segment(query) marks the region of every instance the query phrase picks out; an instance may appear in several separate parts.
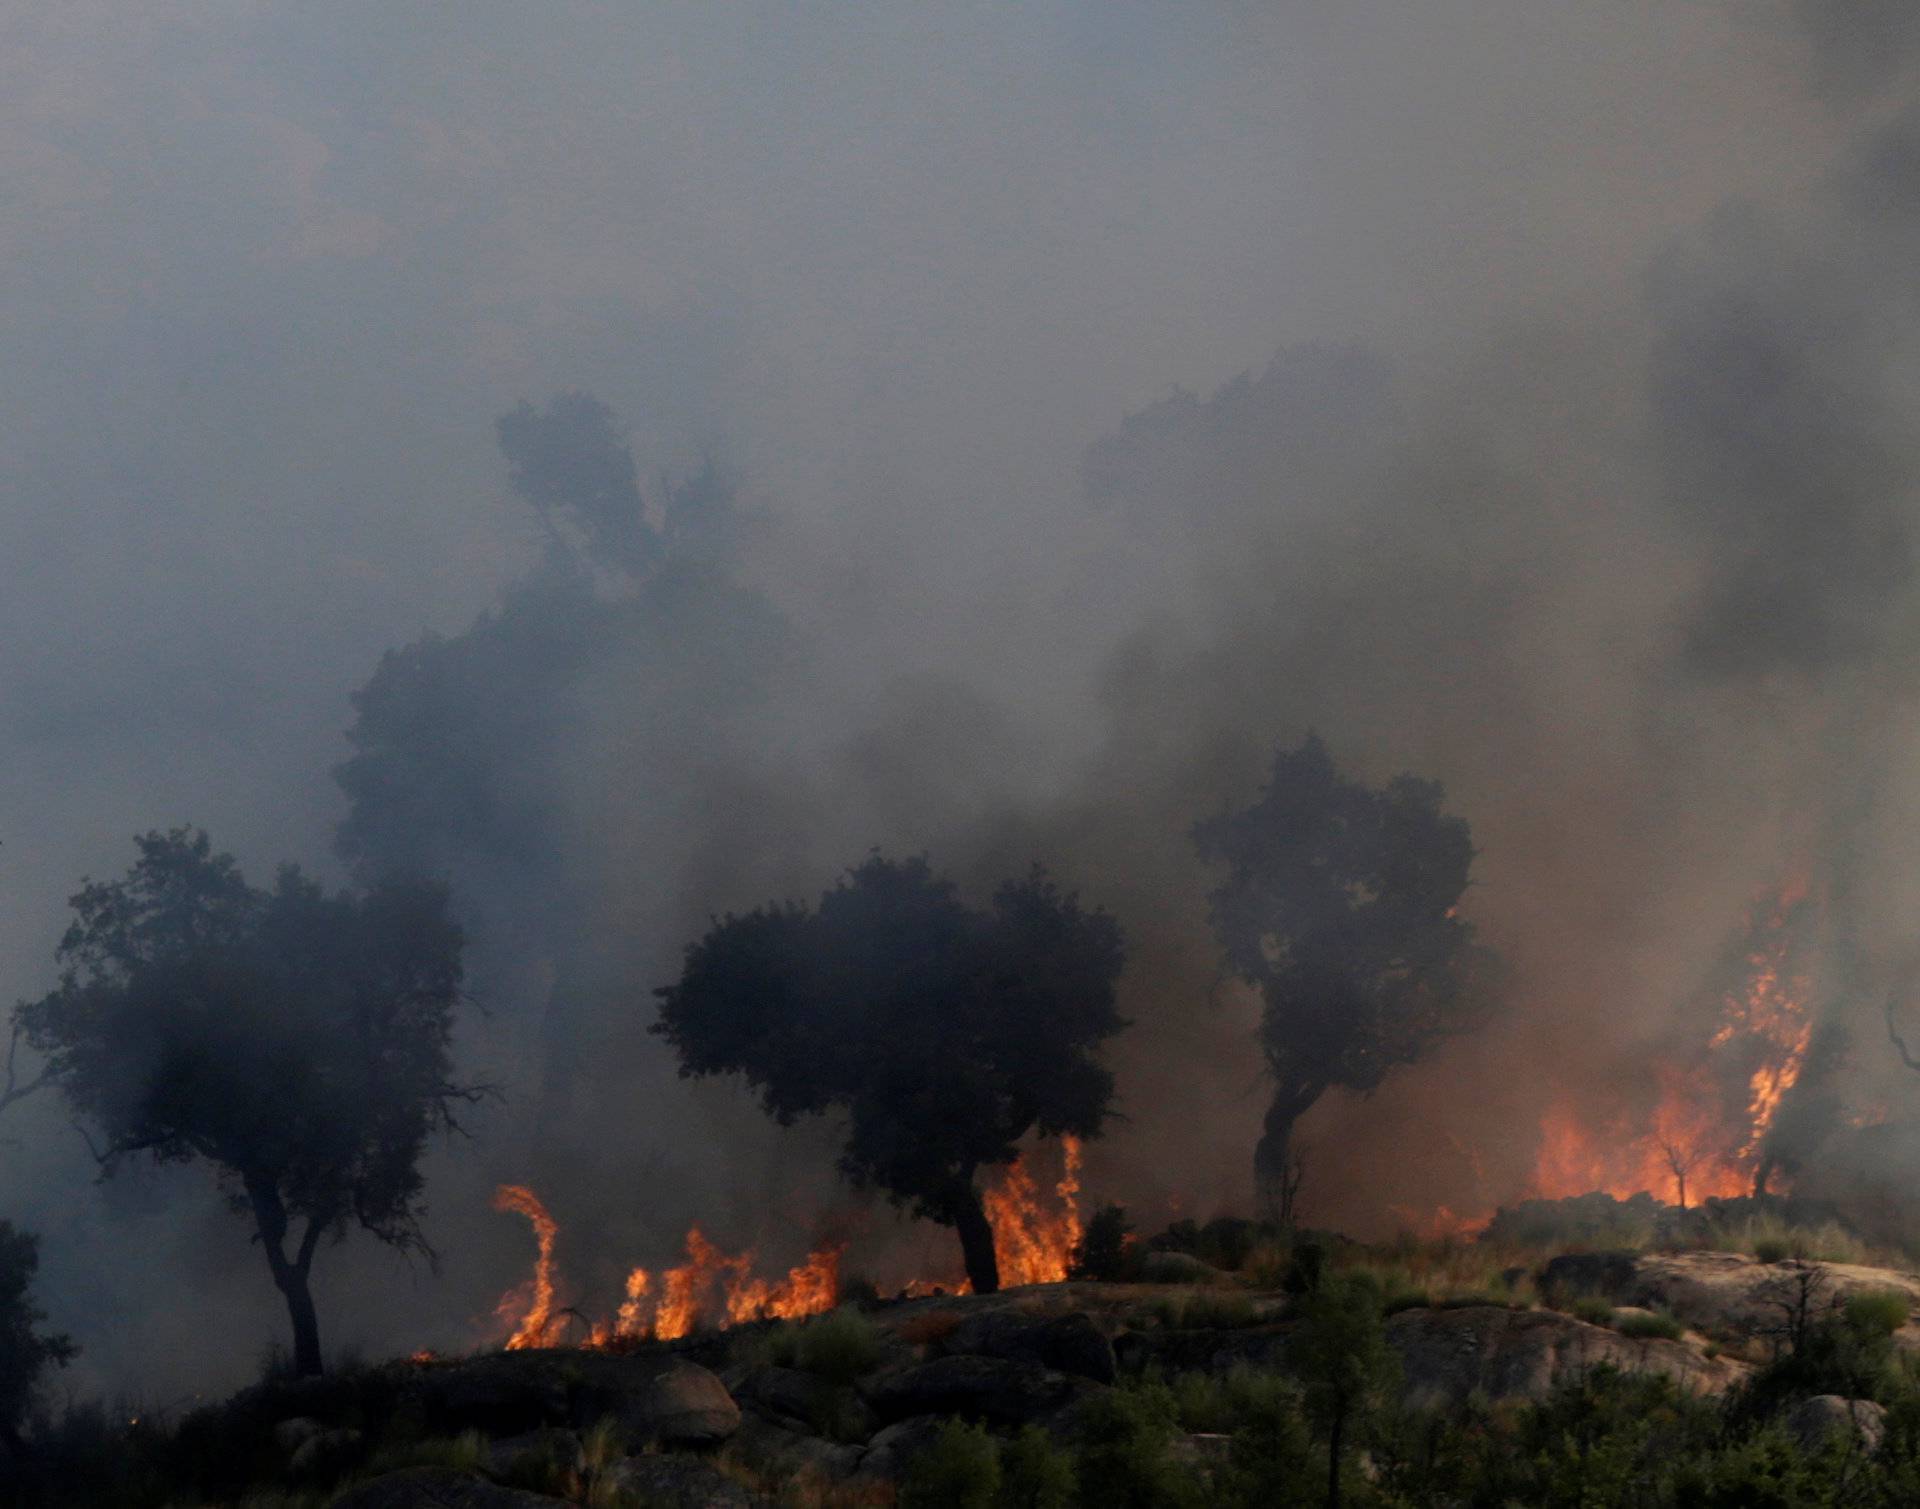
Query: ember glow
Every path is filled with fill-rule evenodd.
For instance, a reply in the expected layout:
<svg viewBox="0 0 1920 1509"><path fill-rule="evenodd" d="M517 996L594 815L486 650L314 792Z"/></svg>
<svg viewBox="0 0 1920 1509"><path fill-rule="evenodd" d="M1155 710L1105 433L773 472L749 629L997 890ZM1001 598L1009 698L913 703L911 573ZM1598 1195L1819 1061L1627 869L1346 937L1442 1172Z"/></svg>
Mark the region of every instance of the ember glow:
<svg viewBox="0 0 1920 1509"><path fill-rule="evenodd" d="M825 1243L778 1279L758 1276L753 1249L731 1254L709 1240L697 1225L686 1232L684 1263L657 1272L638 1266L629 1272L615 1317L587 1328L585 1345L602 1346L682 1338L703 1327L719 1329L765 1319L793 1320L829 1311L838 1303L844 1243ZM1024 1157L1011 1163L983 1193L1004 1285L1063 1281L1083 1228L1077 1204L1081 1148L1077 1138L1061 1139L1061 1175L1045 1195ZM521 1214L532 1223L539 1244L534 1277L503 1295L496 1312L509 1331L508 1350L562 1344L562 1323L555 1312L557 1224L530 1188L508 1185L495 1192L494 1208ZM904 1286L904 1293L968 1293L966 1280L916 1278Z"/></svg>

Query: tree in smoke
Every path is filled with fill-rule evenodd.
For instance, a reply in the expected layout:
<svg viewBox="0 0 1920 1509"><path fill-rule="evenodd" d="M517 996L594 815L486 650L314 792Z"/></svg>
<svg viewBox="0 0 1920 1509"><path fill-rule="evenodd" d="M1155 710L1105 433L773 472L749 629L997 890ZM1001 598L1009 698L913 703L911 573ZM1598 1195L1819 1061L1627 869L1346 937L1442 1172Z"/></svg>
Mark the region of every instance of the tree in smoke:
<svg viewBox="0 0 1920 1509"><path fill-rule="evenodd" d="M71 903L75 917L59 945L60 981L52 993L15 1009L25 1037L47 1057L51 1078L86 1124L105 1173L132 1155L212 1164L235 1211L248 1214L292 1320L296 1371L321 1372L320 1338L308 1277L318 1244L356 1225L399 1250L430 1253L420 1229L423 1183L418 1163L431 1134L456 1129L455 1108L484 1092L452 1081L448 1042L461 981L462 937L439 887L392 880L362 894L329 893L288 865L267 891L249 886L231 856L214 853L204 832L185 828L138 838L139 859L120 881L86 882Z"/></svg>
<svg viewBox="0 0 1920 1509"><path fill-rule="evenodd" d="M591 1064L581 1044L586 1008L622 990L605 931L590 926L612 856L592 848L615 808L631 810L635 791L647 792L649 812L696 805L701 793L688 787L724 740L728 719L753 700L784 659L785 627L763 597L733 580L732 558L740 531L727 478L712 462L647 505L633 457L605 404L578 392L559 395L542 410L524 402L497 422L496 435L515 494L541 522L545 553L491 610L455 636L432 635L389 652L353 700L352 755L333 772L350 805L336 847L362 881L397 873L448 876L459 913L493 957L542 967L551 981L540 1026L538 1111L544 1135L556 1131L578 1075ZM609 742L618 748L619 783L578 780L582 752L604 758Z"/></svg>
<svg viewBox="0 0 1920 1509"><path fill-rule="evenodd" d="M42 1333L38 1328L47 1316L32 1300L30 1290L38 1265L37 1237L0 1218L0 1441L17 1446L21 1422L34 1398L35 1389L48 1366L64 1366L78 1351L65 1335Z"/></svg>
<svg viewBox="0 0 1920 1509"><path fill-rule="evenodd" d="M1275 1088L1255 1157L1256 1182L1263 1208L1276 1218L1290 1177L1292 1129L1299 1118L1331 1087L1371 1092L1396 1066L1414 1062L1442 1041L1481 1022L1490 1001L1491 954L1476 945L1472 927L1456 915L1474 855L1466 822L1441 812L1441 786L1403 774L1379 791L1340 776L1322 740L1311 735L1296 749L1277 752L1266 789L1253 805L1199 823L1193 837L1203 859L1226 865L1226 877L1210 895L1210 919L1231 970L1261 991L1264 1006L1260 1037Z"/></svg>
<svg viewBox="0 0 1920 1509"><path fill-rule="evenodd" d="M1115 985L1123 963L1122 934L1112 917L1062 893L1040 868L1000 886L986 910L971 909L922 859L891 861L875 855L852 871L811 910L792 903L725 918L689 948L681 980L659 990L660 1019L653 1029L677 1048L685 1077L742 1073L780 1124L837 1109L848 1121L839 1167L857 1187L877 1187L922 1217L957 1228L968 1279L979 1294L999 1287L993 1234L973 1179L981 1168L1010 1163L1023 1135L1097 1137L1109 1113L1113 1077L1094 1055L1125 1024L1115 1007Z"/></svg>

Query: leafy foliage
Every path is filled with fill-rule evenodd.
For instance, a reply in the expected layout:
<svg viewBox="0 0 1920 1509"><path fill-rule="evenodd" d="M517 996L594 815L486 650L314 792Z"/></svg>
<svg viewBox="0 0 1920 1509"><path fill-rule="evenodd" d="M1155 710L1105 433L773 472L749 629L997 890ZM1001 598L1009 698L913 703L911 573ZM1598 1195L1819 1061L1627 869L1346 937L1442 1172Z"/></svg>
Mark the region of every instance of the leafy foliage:
<svg viewBox="0 0 1920 1509"><path fill-rule="evenodd" d="M275 1279L295 1311L296 1366L319 1371L305 1278L319 1240L356 1224L391 1246L422 1251L420 1157L431 1135L455 1127L455 1107L482 1092L453 1082L448 1045L461 981L462 936L437 886L394 880L365 892L328 894L293 867L283 867L270 890L257 890L195 829L139 837L139 859L122 880L86 883L72 901L75 918L59 946L60 982L46 997L17 1007L17 1018L74 1110L100 1134L97 1153L107 1171L129 1155L212 1164L236 1208L251 1212ZM291 1253L286 1246L294 1221L306 1223Z"/></svg>
<svg viewBox="0 0 1920 1509"><path fill-rule="evenodd" d="M1098 1207L1086 1222L1080 1241L1072 1254L1069 1277L1111 1282L1125 1278L1130 1266L1129 1247L1133 1229L1123 1206L1108 1202Z"/></svg>
<svg viewBox="0 0 1920 1509"><path fill-rule="evenodd" d="M65 1366L78 1351L68 1337L39 1331L46 1314L33 1301L30 1291L38 1265L37 1237L0 1219L0 1439L15 1434L34 1398L36 1388L48 1366Z"/></svg>
<svg viewBox="0 0 1920 1509"><path fill-rule="evenodd" d="M1277 1189L1287 1173L1287 1141L1293 1122L1330 1087L1369 1092L1397 1067L1418 1060L1442 1041L1481 1022L1491 1000L1492 958L1458 914L1474 855L1466 822L1441 811L1441 786L1403 774L1378 791L1341 776L1318 736L1308 736L1298 748L1276 753L1267 786L1253 806L1199 823L1193 837L1203 859L1226 866L1225 878L1210 894L1210 917L1230 970L1260 990L1263 1001L1261 1043L1276 1088L1256 1166L1264 1190Z"/></svg>
<svg viewBox="0 0 1920 1509"><path fill-rule="evenodd" d="M976 1169L1012 1161L1025 1134L1096 1136L1104 1125L1114 1082L1095 1051L1125 1024L1115 1008L1115 985L1123 959L1120 931L1108 914L1085 910L1038 869L1002 885L985 911L972 909L920 859L893 861L875 855L824 894L816 911L790 904L724 918L689 949L681 980L659 990L660 1018L654 1029L678 1050L684 1076L741 1073L779 1123L838 1109L848 1120L840 1167L856 1186L880 1188L924 1217L959 1227L976 1291L996 1287L990 1238L973 1183Z"/></svg>

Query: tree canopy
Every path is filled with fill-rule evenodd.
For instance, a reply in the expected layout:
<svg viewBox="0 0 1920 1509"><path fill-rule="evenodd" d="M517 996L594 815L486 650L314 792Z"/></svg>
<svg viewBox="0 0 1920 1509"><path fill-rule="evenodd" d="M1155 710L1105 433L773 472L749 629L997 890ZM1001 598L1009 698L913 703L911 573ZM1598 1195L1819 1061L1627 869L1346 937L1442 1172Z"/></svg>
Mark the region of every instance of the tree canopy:
<svg viewBox="0 0 1920 1509"><path fill-rule="evenodd" d="M1481 1022L1491 1000L1491 955L1475 943L1473 927L1457 914L1475 854L1466 821L1443 812L1440 785L1403 774L1378 791L1340 775L1320 738L1310 735L1295 749L1277 751L1267 785L1256 803L1197 824L1193 837L1203 858L1224 865L1226 874L1210 895L1210 918L1230 970L1259 989L1264 1003L1260 1037L1275 1089L1255 1163L1262 1198L1269 1202L1285 1181L1292 1124L1330 1087L1370 1092L1397 1066L1417 1061L1442 1041Z"/></svg>
<svg viewBox="0 0 1920 1509"><path fill-rule="evenodd" d="M49 1365L64 1366L78 1351L65 1335L42 1333L38 1328L47 1316L33 1301L30 1291L38 1265L37 1237L0 1218L0 1440L14 1441L42 1374Z"/></svg>
<svg viewBox="0 0 1920 1509"><path fill-rule="evenodd" d="M288 865L267 891L249 886L231 856L215 853L205 833L187 827L138 838L139 859L119 881L85 883L71 903L75 917L58 947L59 983L49 995L17 1007L16 1019L74 1110L90 1128L104 1169L136 1153L167 1161L203 1161L214 1167L236 1210L249 1213L293 1320L297 1369L318 1372L321 1355L307 1276L319 1241L357 1225L389 1245L423 1252L421 1155L431 1134L455 1127L455 1108L482 1092L452 1079L449 1042L461 981L462 936L439 886L393 880L360 894L328 892Z"/></svg>
<svg viewBox="0 0 1920 1509"><path fill-rule="evenodd" d="M1011 1162L1024 1135L1097 1137L1108 1115L1114 1080L1095 1055L1125 1024L1114 1003L1124 946L1115 920L1061 892L1041 868L1000 885L987 909L972 908L920 858L896 861L875 855L824 894L815 910L788 903L722 919L689 948L680 981L659 990L660 1018L654 1029L678 1049L684 1076L742 1074L778 1122L839 1110L848 1122L840 1169L858 1187L876 1187L925 1218L957 1227L972 1287L987 1293L999 1284L991 1236L973 1179L980 1168Z"/></svg>

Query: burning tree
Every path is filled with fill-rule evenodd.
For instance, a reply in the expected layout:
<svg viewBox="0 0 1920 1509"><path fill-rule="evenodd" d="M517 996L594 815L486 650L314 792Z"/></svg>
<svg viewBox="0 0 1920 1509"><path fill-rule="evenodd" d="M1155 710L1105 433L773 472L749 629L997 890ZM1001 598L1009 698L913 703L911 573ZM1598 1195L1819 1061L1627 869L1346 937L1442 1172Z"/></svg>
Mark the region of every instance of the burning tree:
<svg viewBox="0 0 1920 1509"><path fill-rule="evenodd" d="M851 872L810 911L792 903L725 918L689 949L680 982L661 989L659 1032L679 1051L684 1076L742 1073L780 1124L838 1109L848 1119L840 1169L858 1187L877 1187L921 1216L957 1228L970 1285L981 1294L999 1287L994 1235L974 1179L979 1169L1013 1162L1021 1137L1097 1136L1107 1116L1114 1080L1094 1055L1125 1024L1115 1008L1115 984L1124 960L1120 929L1111 917L1061 893L1041 869L1002 885L985 911L971 908L920 859L897 862L875 856Z"/></svg>
<svg viewBox="0 0 1920 1509"><path fill-rule="evenodd" d="M1230 969L1259 989L1265 1003L1260 1037L1275 1088L1254 1162L1262 1206L1276 1217L1290 1176L1290 1136L1296 1120L1333 1086L1369 1092L1396 1066L1417 1060L1442 1041L1481 1022L1490 1000L1491 954L1475 945L1472 927L1456 915L1474 855L1466 822L1441 812L1441 786L1403 774L1379 791L1340 776L1320 738L1311 735L1296 749L1277 752L1268 785L1254 805L1197 824L1193 838L1203 858L1227 865L1227 877L1210 895L1210 916Z"/></svg>
<svg viewBox="0 0 1920 1509"><path fill-rule="evenodd" d="M431 1133L455 1128L454 1107L483 1093L451 1082L448 1044L461 978L462 937L439 887L392 881L360 895L326 893L292 866L282 867L271 890L258 890L195 829L138 838L139 860L121 881L85 883L71 903L76 916L59 946L60 981L50 995L17 1008L17 1019L74 1110L99 1130L95 1154L106 1172L130 1155L212 1164L236 1211L248 1213L292 1319L296 1371L316 1375L323 1364L308 1276L318 1244L356 1224L396 1248L428 1251L419 1227L422 1187L418 1161Z"/></svg>

